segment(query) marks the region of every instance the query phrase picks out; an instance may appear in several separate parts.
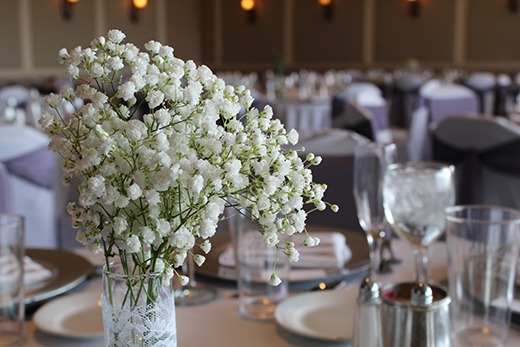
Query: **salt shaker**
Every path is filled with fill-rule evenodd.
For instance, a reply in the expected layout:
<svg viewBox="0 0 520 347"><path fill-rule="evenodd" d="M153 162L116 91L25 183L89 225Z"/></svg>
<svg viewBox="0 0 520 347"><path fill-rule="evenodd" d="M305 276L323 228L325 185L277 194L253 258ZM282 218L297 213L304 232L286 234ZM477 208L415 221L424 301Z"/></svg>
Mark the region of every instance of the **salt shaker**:
<svg viewBox="0 0 520 347"><path fill-rule="evenodd" d="M380 290L379 284L367 277L361 284L357 301L355 315L353 340L352 347L364 347L368 346L377 347L382 347L381 305Z"/></svg>

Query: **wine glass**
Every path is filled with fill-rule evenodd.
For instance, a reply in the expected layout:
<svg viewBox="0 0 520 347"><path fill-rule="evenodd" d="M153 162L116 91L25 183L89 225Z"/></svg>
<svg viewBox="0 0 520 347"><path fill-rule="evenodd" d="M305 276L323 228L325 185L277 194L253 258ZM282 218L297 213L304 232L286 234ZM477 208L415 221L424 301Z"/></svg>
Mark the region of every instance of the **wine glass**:
<svg viewBox="0 0 520 347"><path fill-rule="evenodd" d="M185 285L175 290L174 294L175 296L175 304L178 306L192 306L206 303L212 301L217 297L218 293L216 289L196 281L195 274L195 265L192 255L187 255L185 263L182 268L183 272L189 277L189 282Z"/></svg>
<svg viewBox="0 0 520 347"><path fill-rule="evenodd" d="M396 157L396 148L395 144L380 144L367 141L356 146L354 156L354 171L353 190L359 222L366 234L369 250L371 264L370 277L371 281L376 281L376 270L379 265L381 239L385 237L385 230L388 224L384 214L382 190L383 180L388 165L395 163Z"/></svg>
<svg viewBox="0 0 520 347"><path fill-rule="evenodd" d="M428 258L427 253L428 247L436 241L443 234L445 227L444 213L446 208L454 205L455 198L454 179L454 167L440 163L428 162L414 162L416 163L393 164L389 166L384 178L383 191L384 208L387 219L400 238L412 245L416 260L415 269L415 282L428 286L427 272L428 268Z"/></svg>

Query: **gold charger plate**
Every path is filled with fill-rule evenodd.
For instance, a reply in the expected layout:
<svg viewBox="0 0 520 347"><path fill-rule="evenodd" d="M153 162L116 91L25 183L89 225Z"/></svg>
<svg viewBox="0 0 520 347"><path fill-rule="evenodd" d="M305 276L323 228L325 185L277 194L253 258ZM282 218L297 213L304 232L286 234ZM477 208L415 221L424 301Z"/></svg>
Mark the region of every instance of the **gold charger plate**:
<svg viewBox="0 0 520 347"><path fill-rule="evenodd" d="M92 266L85 258L70 252L60 250L42 249L26 249L25 254L38 263L52 271L53 275L47 280L32 285L26 289L25 296L25 304L32 304L57 296L70 290L82 283L88 278L92 271Z"/></svg>
<svg viewBox="0 0 520 347"><path fill-rule="evenodd" d="M291 281L291 283L298 282L305 282L332 279L352 276L368 270L370 266L369 250L365 234L350 231L331 227L307 226L308 232L333 231L340 232L346 236L346 243L349 247L352 253L351 257L345 264L343 268L332 268L324 269L326 273L325 277L319 277L296 281ZM226 250L230 243L231 239L228 230L220 230L211 238L212 250L206 255L206 260L202 266L196 268L196 273L211 278L236 281L236 275L234 267L226 267L219 264L219 256Z"/></svg>

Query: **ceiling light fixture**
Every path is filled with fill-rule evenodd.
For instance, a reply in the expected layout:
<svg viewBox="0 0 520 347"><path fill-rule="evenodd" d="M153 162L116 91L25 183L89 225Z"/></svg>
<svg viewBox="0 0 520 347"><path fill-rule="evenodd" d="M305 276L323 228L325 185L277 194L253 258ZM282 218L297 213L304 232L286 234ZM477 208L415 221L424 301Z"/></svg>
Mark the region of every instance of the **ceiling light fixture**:
<svg viewBox="0 0 520 347"><path fill-rule="evenodd" d="M247 18L248 22L252 24L256 21L256 4L255 0L241 0L240 5L241 3L241 7L247 14Z"/></svg>
<svg viewBox="0 0 520 347"><path fill-rule="evenodd" d="M138 22L139 18L139 12L143 9L148 5L148 0L131 0L130 18L131 22L136 23Z"/></svg>
<svg viewBox="0 0 520 347"><path fill-rule="evenodd" d="M61 3L61 12L62 18L66 20L70 20L72 17L73 10L72 12L73 5L79 0L62 0Z"/></svg>
<svg viewBox="0 0 520 347"><path fill-rule="evenodd" d="M409 5L409 14L412 18L416 18L419 16L420 12L420 1L418 0L407 0Z"/></svg>
<svg viewBox="0 0 520 347"><path fill-rule="evenodd" d="M323 12L323 17L325 21L331 21L333 17L334 12L333 9L333 5L332 0L318 0L319 4L322 6Z"/></svg>

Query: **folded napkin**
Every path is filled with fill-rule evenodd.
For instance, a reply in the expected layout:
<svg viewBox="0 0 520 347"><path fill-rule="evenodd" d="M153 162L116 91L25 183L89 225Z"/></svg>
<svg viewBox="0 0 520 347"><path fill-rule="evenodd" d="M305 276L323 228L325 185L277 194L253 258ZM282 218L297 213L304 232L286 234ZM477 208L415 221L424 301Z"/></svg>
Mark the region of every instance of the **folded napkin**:
<svg viewBox="0 0 520 347"><path fill-rule="evenodd" d="M320 238L320 245L313 247L298 247L300 254L299 261L291 264L291 268L305 268L310 269L315 268L319 269L326 268L343 268L345 263L351 258L352 254L346 243L346 236L338 232L312 232L308 235ZM219 257L219 264L223 266L232 267L236 266L234 252L232 244L231 243ZM270 250L264 245L266 253ZM248 244L248 246L253 247L257 245Z"/></svg>
<svg viewBox="0 0 520 347"><path fill-rule="evenodd" d="M36 262L26 255L24 258L24 284L27 288L43 282L53 277L53 273L51 270ZM0 280L6 283L11 283L17 280L20 270L17 262L13 254L6 254L1 256L0 257Z"/></svg>

